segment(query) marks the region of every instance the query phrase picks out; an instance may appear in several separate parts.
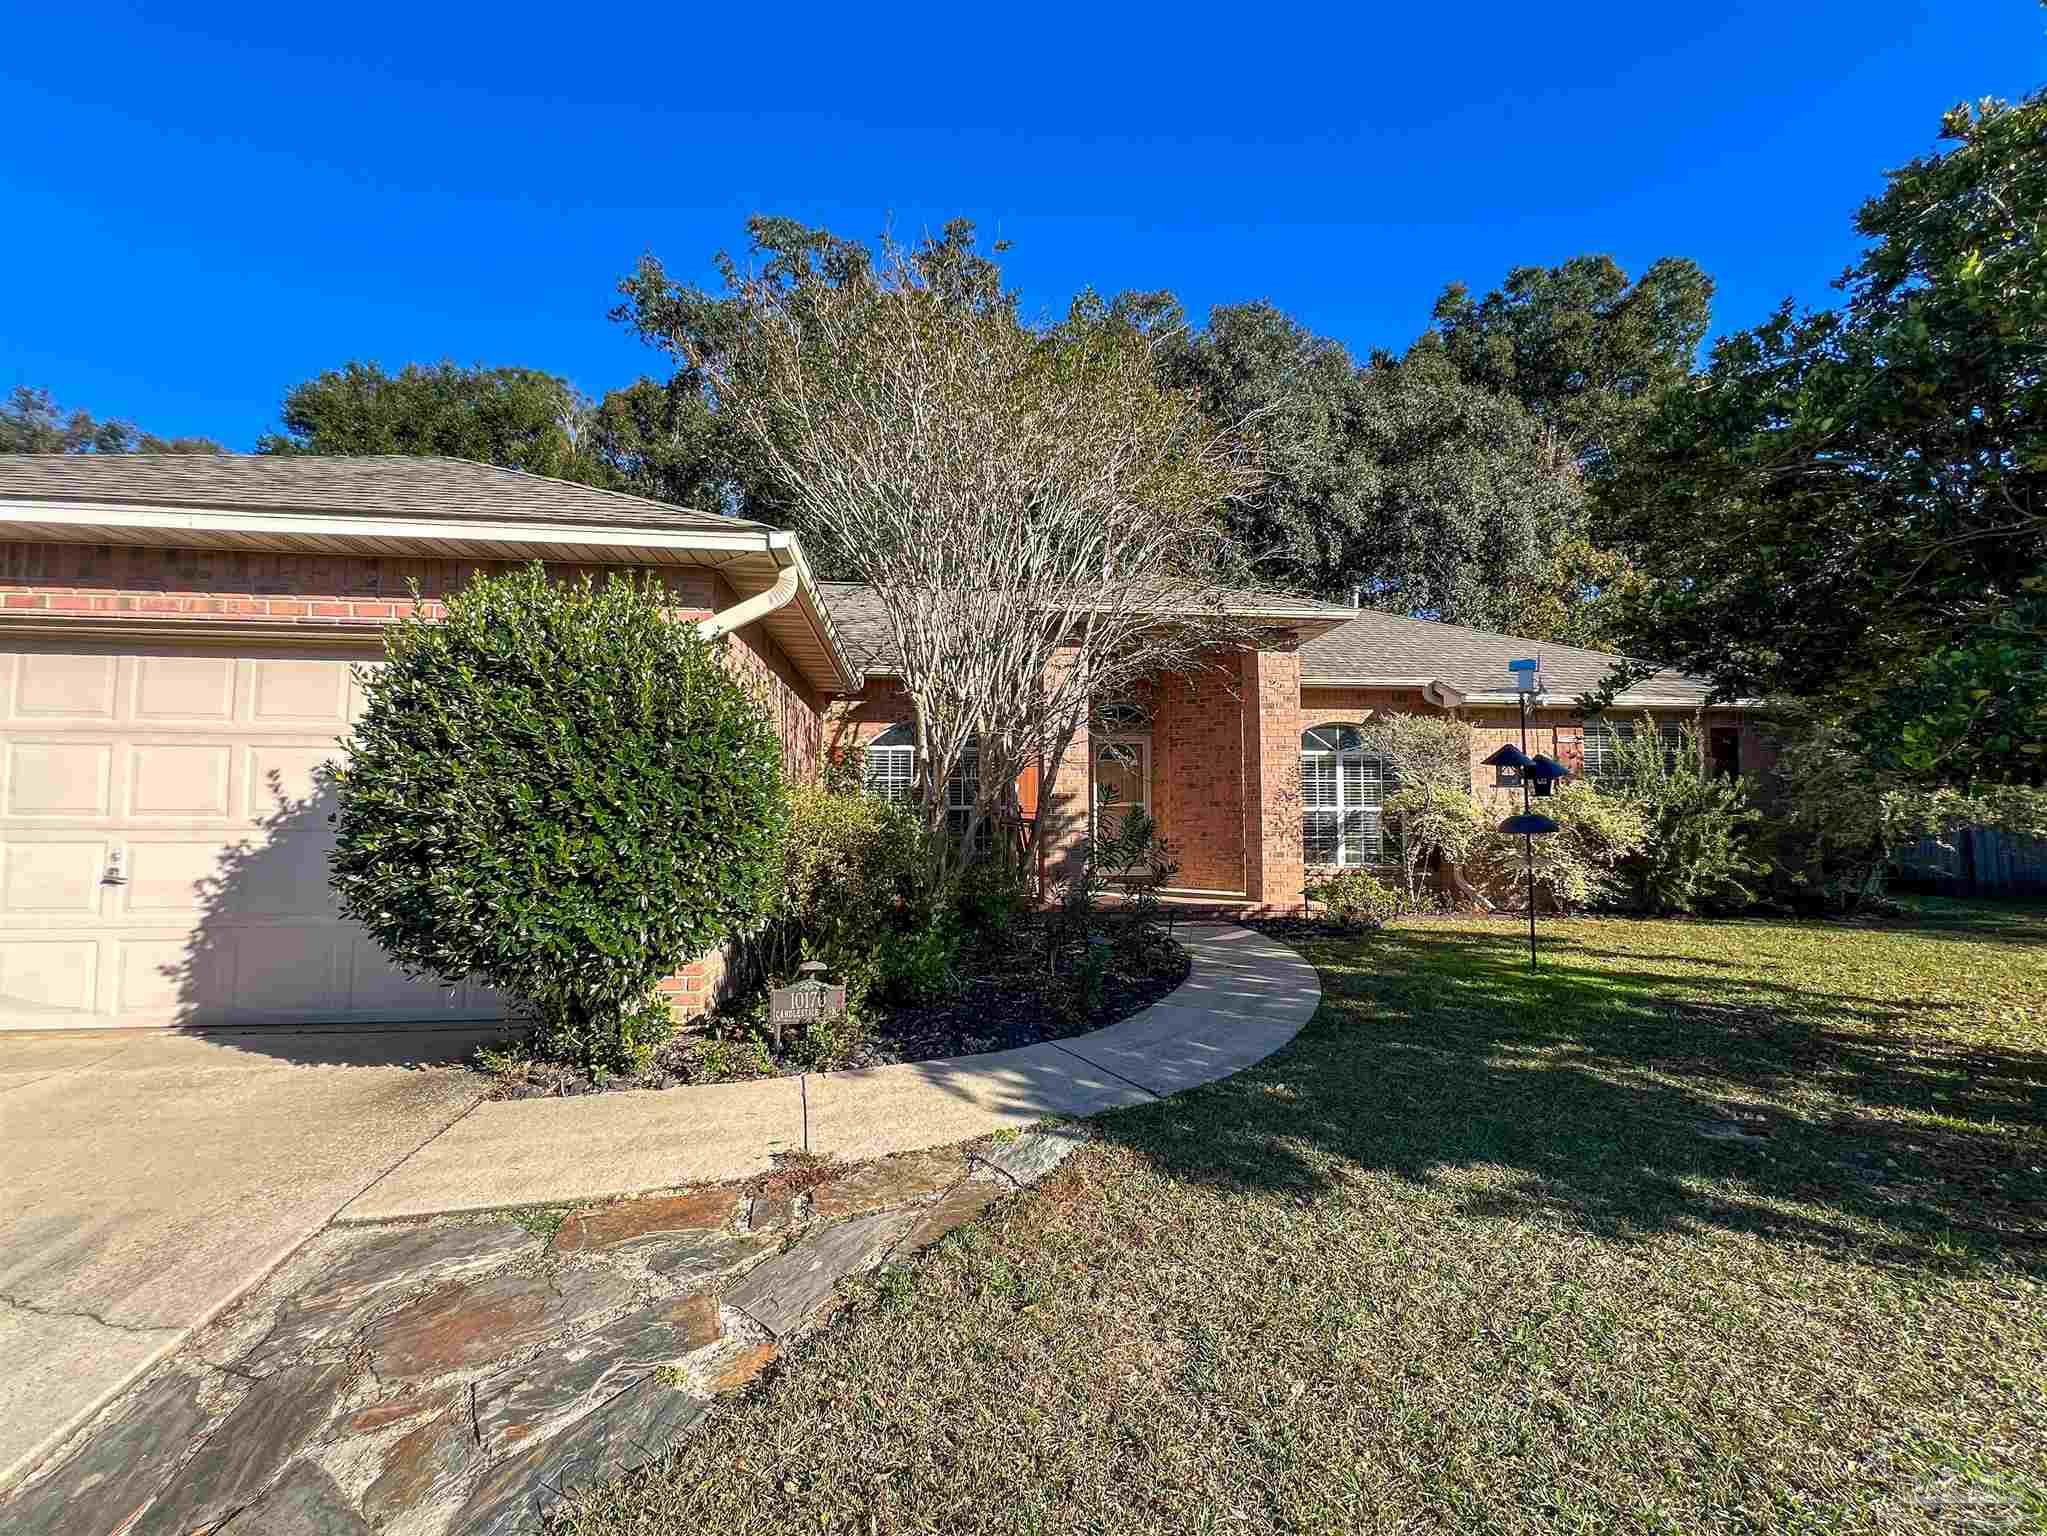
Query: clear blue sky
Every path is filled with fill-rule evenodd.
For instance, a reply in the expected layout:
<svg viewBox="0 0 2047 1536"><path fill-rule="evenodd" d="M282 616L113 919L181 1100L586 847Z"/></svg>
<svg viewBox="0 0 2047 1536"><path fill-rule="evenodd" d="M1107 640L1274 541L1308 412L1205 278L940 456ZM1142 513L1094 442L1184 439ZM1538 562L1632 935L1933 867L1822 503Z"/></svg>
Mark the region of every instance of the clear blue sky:
<svg viewBox="0 0 2047 1536"><path fill-rule="evenodd" d="M1941 109L1962 97L2022 95L2047 79L2047 15L2031 0L1785 0L1749 5L1615 4L1170 8L1140 20L1123 6L902 9L663 5L456 8L437 5L110 7L16 2L0 27L1 388L39 383L67 404L245 448L272 422L286 386L352 357L524 364L564 374L593 395L662 364L605 318L617 279L645 248L700 276L754 210L785 213L847 233L916 232L962 213L1016 244L1007 268L1032 308L1056 307L1077 288L1171 287L1198 320L1212 304L1264 296L1360 354L1413 339L1446 280L1490 287L1510 266L1605 250L1632 272L1665 253L1694 257L1718 280L1717 330L1755 323L1786 293L1816 304L1856 250L1849 217L1888 167L1930 147Z"/></svg>

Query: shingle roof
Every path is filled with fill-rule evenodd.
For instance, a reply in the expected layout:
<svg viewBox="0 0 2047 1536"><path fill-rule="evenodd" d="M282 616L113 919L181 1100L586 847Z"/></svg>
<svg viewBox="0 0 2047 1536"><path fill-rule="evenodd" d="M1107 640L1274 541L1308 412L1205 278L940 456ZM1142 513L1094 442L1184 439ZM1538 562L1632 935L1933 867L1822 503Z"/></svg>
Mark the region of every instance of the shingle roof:
<svg viewBox="0 0 2047 1536"><path fill-rule="evenodd" d="M1306 616L1347 615L1347 622L1302 643L1303 686L1327 685L1364 678L1433 678L1467 694L1505 693L1513 688L1506 662L1519 657L1540 657L1545 688L1551 696L1575 696L1596 686L1621 656L1437 622L1350 608L1268 592L1246 592L1243 605L1264 612L1291 604ZM858 583L820 582L838 636L854 667L885 674L894 666L887 624L876 589ZM1703 702L1709 693L1708 683L1665 670L1629 689L1629 695Z"/></svg>
<svg viewBox="0 0 2047 1536"><path fill-rule="evenodd" d="M1544 688L1551 695L1576 696L1595 687L1622 656L1371 610L1360 610L1351 621L1302 644L1303 685L1312 686L1371 677L1430 677L1464 693L1501 693L1513 690L1506 663L1515 658L1539 657ZM1627 694L1704 702L1711 689L1707 682L1664 669L1627 689Z"/></svg>
<svg viewBox="0 0 2047 1536"><path fill-rule="evenodd" d="M463 519L677 529L766 530L766 525L475 462L441 457L197 454L0 455L0 501L30 499L200 507L230 510L383 515L425 519Z"/></svg>
<svg viewBox="0 0 2047 1536"><path fill-rule="evenodd" d="M818 584L831 613L835 632L853 664L873 673L889 673L896 664L884 609L876 589L866 584L822 581ZM1228 594L1228 609L1233 613L1257 618L1294 619L1323 623L1351 616L1349 607L1264 589L1235 589Z"/></svg>

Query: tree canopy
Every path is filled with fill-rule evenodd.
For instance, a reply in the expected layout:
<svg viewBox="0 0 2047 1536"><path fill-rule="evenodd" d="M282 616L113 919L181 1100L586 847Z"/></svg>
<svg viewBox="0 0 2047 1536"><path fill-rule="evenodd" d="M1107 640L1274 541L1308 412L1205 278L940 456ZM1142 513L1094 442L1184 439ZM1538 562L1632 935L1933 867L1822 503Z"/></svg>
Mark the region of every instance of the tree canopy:
<svg viewBox="0 0 2047 1536"><path fill-rule="evenodd" d="M1870 246L1838 283L1846 298L1838 308L1799 313L1787 302L1767 323L1723 338L1702 378L1664 394L1603 502L1603 532L1644 574L1624 613L1632 648L1713 680L1718 696L1765 695L1821 700L1856 729L1871 760L1930 777L2037 780L2047 753L2047 704L2034 684L2047 660L2038 597L2047 557L2047 269L2047 92L2014 106L1994 101L1952 109L1942 124L1943 149L1897 169L1855 219ZM1976 734L1989 750L1944 757L1922 736L1939 719Z"/></svg>
<svg viewBox="0 0 2047 1536"><path fill-rule="evenodd" d="M18 385L0 406L0 452L42 454L109 453L215 453L223 451L219 443L201 436L164 437L141 430L128 421L113 418L97 419L84 409L62 410L47 389Z"/></svg>
<svg viewBox="0 0 2047 1536"><path fill-rule="evenodd" d="M267 433L258 440L258 452L286 454L397 454L450 456L569 479L586 479L581 425L589 407L564 378L524 367L465 367L446 360L433 365L407 364L392 374L375 362L351 361L291 388L283 398L281 432Z"/></svg>
<svg viewBox="0 0 2047 1536"><path fill-rule="evenodd" d="M1594 478L1609 473L1624 454L1630 438L1664 391L1689 377L1709 326L1713 282L1695 263L1683 258L1658 259L1635 281L1608 255L1584 255L1553 267L1521 266L1510 271L1503 286L1476 300L1460 281L1449 284L1434 305L1432 327L1417 345L1417 351L1441 353L1469 384L1516 399L1554 434L1554 453L1571 456Z"/></svg>

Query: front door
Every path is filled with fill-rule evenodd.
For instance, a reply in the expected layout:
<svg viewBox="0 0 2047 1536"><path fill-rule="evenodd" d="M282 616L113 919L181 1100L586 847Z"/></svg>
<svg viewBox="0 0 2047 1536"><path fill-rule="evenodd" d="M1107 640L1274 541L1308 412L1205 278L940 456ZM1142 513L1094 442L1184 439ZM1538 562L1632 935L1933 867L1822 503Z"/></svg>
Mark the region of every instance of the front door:
<svg viewBox="0 0 2047 1536"><path fill-rule="evenodd" d="M1132 808L1149 810L1149 739L1142 736L1096 737L1094 744L1094 831L1097 838L1115 837Z"/></svg>

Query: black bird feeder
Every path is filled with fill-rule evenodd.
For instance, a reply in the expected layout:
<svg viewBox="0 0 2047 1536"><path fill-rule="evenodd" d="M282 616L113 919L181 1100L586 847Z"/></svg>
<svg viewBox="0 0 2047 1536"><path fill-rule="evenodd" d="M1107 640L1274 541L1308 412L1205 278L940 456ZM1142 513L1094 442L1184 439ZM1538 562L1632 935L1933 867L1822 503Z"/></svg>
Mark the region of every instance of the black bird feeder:
<svg viewBox="0 0 2047 1536"><path fill-rule="evenodd" d="M1537 964L1537 925L1533 838L1558 832L1558 822L1532 810L1531 797L1551 797L1556 785L1569 777L1569 769L1542 753L1531 756L1526 752L1529 699L1540 695L1539 663L1533 659L1511 661L1508 668L1515 678L1520 710L1521 746L1505 745L1483 761L1496 769L1495 787L1522 790L1523 812L1505 819L1498 828L1503 833L1523 836L1527 877L1531 968Z"/></svg>

